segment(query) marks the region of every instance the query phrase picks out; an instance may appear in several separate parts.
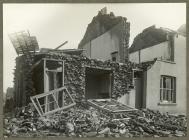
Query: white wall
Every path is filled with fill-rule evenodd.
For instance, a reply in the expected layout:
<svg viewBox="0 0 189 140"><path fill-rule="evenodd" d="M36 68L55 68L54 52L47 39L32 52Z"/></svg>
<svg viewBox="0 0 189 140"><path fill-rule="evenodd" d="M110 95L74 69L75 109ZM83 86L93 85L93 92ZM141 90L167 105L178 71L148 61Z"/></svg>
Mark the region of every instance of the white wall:
<svg viewBox="0 0 189 140"><path fill-rule="evenodd" d="M143 62L149 61L154 59L155 58L160 58L162 57L164 59L169 58L168 42L167 41L162 43L161 43L148 48L142 49L140 52L140 61ZM135 51L137 52L130 53L129 56L130 61L137 63L139 63L139 51Z"/></svg>
<svg viewBox="0 0 189 140"><path fill-rule="evenodd" d="M122 34L120 30L122 30L122 23L120 23L116 25L108 31L94 39L90 41L83 46L81 47L86 50L85 55L93 59L110 60L112 59L111 53L118 51L118 55L117 61L119 62L120 61L120 57L119 53L120 54L124 52L119 52L119 49L121 45L120 40L121 42L121 36Z"/></svg>
<svg viewBox="0 0 189 140"><path fill-rule="evenodd" d="M105 60L111 60L111 53L115 51L118 51L118 46L119 42L116 40L118 40L115 35L113 40L111 34L111 33L111 30L107 32L102 35L91 41L91 58L93 58ZM113 42L114 40L115 42L115 43ZM116 44L118 45L114 45L115 44ZM117 46L117 48L115 47Z"/></svg>
<svg viewBox="0 0 189 140"><path fill-rule="evenodd" d="M187 95L186 88L186 38L182 36L179 35L179 36L175 38L175 63L166 62L159 60L157 60L153 66L147 71L147 84L146 107L151 109L158 110L163 111L161 112L180 113L186 113L186 99ZM167 75L176 77L176 104L168 104L160 105L158 104L160 100L160 79L161 75Z"/></svg>

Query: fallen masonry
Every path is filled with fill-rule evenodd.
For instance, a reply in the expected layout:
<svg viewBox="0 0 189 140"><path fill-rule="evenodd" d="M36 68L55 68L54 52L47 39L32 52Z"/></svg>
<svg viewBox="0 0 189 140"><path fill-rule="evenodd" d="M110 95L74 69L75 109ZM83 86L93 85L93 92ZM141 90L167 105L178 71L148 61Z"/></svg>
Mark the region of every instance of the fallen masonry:
<svg viewBox="0 0 189 140"><path fill-rule="evenodd" d="M16 102L14 111L12 116L8 115L5 115L4 122L4 137L39 137L52 136L75 137L139 137L184 136L186 135L186 116L179 115L163 114L158 111L155 111L147 109L138 110L126 105L121 104L117 102L117 99L125 95L129 95L129 91L132 87L133 69L139 69L144 71L153 64L155 60L153 61L140 64L136 64L131 62L121 63L91 59L77 55L68 55L60 52L51 51L47 53L35 53L33 67L28 67L24 60L24 55L16 58L17 63L15 73L15 100ZM26 83L22 81L27 81Z"/></svg>
<svg viewBox="0 0 189 140"><path fill-rule="evenodd" d="M87 102L82 105L73 107L64 111L59 111L53 114L46 116L40 117L31 103L27 107L18 108L15 112L15 117L8 117L8 116L4 118L4 137L18 137L41 137L52 136L75 137L171 137L175 136L179 137L181 136L185 136L187 132L186 116L182 115L172 115L167 113L163 114L158 111L155 111L147 109L137 110L123 113L122 115L125 119L116 119L113 117L107 115L99 110L88 105ZM117 114L117 118L119 114Z"/></svg>

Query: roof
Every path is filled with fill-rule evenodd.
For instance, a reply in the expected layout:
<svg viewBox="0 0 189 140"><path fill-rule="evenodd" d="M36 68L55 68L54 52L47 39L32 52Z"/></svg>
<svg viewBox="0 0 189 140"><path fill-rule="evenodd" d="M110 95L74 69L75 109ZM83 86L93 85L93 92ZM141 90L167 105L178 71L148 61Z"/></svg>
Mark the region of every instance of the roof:
<svg viewBox="0 0 189 140"><path fill-rule="evenodd" d="M180 26L177 31L178 33L186 37L186 24L184 24Z"/></svg>
<svg viewBox="0 0 189 140"><path fill-rule="evenodd" d="M174 34L178 32L165 28L156 28L154 24L153 26L151 26L143 30L142 33L138 34L134 39L133 43L129 49L129 51L130 53L146 48L156 45L163 42L167 41L167 34Z"/></svg>
<svg viewBox="0 0 189 140"><path fill-rule="evenodd" d="M59 50L47 48L41 48L40 53L46 53L51 52L62 53L74 55L79 55L83 53L83 51L86 51L82 49L67 49Z"/></svg>

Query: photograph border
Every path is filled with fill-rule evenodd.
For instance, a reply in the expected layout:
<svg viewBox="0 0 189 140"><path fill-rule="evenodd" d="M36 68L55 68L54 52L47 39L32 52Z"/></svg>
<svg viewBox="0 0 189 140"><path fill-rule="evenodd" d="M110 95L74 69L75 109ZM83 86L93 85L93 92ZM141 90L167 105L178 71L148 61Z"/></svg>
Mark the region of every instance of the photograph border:
<svg viewBox="0 0 189 140"><path fill-rule="evenodd" d="M186 3L186 38L187 36L186 42L186 46L188 46L189 42L188 34L189 30L188 28L189 26L189 13L188 15L189 9L189 0L0 0L0 44L1 42L0 52L0 92L1 90L0 99L0 139L5 139L3 136L3 105L2 107L3 103L3 4L14 4L19 3L19 4L23 3L27 4L34 3L38 4L41 3L66 3L78 4L81 3L85 4L102 3ZM162 140L164 139L168 140L179 139L186 140L189 138L188 135L189 135L188 130L188 122L189 102L188 104L189 99L189 95L187 94L187 136L181 137L180 138L176 137L161 137L157 139L160 140L158 139ZM189 51L189 47L185 47L187 48L186 54L187 64L186 68L187 76L186 75L187 86L189 79L189 73L188 75L189 69L189 57L188 53ZM49 139L62 139L62 137L61 136L59 137L54 137L34 138L38 140ZM33 138L15 137L16 138L11 137L9 138L5 138L8 139L12 140L17 139L23 139L21 140L30 139L35 139ZM125 139L131 140L135 139L135 140L140 139L142 138L125 138L121 137L119 138L115 138L120 140ZM116 139L114 138L91 138L95 140L108 139ZM145 137L141 139L153 139L155 138L149 137ZM68 137L66 138L64 137L63 139L74 139ZM189 92L189 86L188 86L187 87L187 93ZM80 139L92 139L90 138L77 138Z"/></svg>

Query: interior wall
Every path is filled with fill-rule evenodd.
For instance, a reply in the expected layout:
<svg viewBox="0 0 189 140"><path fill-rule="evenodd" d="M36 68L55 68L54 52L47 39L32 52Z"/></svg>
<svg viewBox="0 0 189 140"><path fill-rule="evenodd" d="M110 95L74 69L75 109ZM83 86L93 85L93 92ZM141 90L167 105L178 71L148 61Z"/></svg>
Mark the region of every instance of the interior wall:
<svg viewBox="0 0 189 140"><path fill-rule="evenodd" d="M85 90L86 88L86 94L85 92L86 96L84 96L88 99L96 99L99 92L99 81L98 77L97 77L93 75L86 75L86 85Z"/></svg>
<svg viewBox="0 0 189 140"><path fill-rule="evenodd" d="M105 75L100 75L99 78L99 82L100 86L99 84L100 89L99 87L99 93L104 94L110 94L110 89L111 91L110 86L111 86L110 83L111 85L110 76L109 74L103 74Z"/></svg>
<svg viewBox="0 0 189 140"><path fill-rule="evenodd" d="M93 71L89 73L86 72L86 77L85 81L86 79L85 93L85 97L88 99L95 99L110 98L111 90L111 82L110 73L105 73L97 71L96 72L93 68Z"/></svg>

